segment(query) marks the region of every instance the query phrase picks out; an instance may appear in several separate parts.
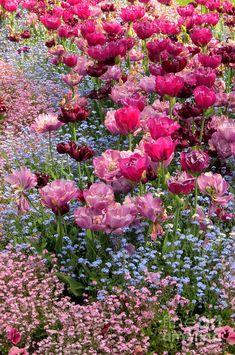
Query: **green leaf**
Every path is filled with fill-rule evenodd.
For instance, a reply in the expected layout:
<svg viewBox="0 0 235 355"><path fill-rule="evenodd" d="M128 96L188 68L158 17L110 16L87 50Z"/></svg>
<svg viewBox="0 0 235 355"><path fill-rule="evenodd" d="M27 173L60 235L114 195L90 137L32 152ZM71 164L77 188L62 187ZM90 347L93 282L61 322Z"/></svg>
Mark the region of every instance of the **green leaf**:
<svg viewBox="0 0 235 355"><path fill-rule="evenodd" d="M73 294L76 296L80 296L83 294L84 290L84 285L72 277L67 275L66 274L61 272L57 272L56 274L59 279L68 286L68 290Z"/></svg>

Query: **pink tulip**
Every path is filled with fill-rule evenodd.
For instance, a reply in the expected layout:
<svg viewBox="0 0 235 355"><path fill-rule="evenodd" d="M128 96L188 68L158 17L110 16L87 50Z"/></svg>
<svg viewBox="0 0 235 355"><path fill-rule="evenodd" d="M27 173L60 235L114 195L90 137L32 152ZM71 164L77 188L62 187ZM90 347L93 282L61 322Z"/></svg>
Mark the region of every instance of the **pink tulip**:
<svg viewBox="0 0 235 355"><path fill-rule="evenodd" d="M168 74L164 76L157 76L156 79L156 90L158 94L162 96L167 95L171 97L173 97L177 96L179 92L180 92L184 85L184 79L181 77L177 76L173 74Z"/></svg>
<svg viewBox="0 0 235 355"><path fill-rule="evenodd" d="M198 28L194 30L193 31L190 36L193 43L197 46L205 46L210 42L212 38L212 34L210 29L208 28Z"/></svg>
<svg viewBox="0 0 235 355"><path fill-rule="evenodd" d="M54 114L40 114L35 120L35 121L31 126L32 129L38 133L42 133L49 132L59 129L64 123L63 123L58 120L58 116Z"/></svg>
<svg viewBox="0 0 235 355"><path fill-rule="evenodd" d="M153 193L147 193L147 194L141 197L137 197L136 200L136 204L138 212L144 217L152 221L153 222L155 222L157 218L157 216L163 212L163 210L161 206L162 203L160 198L154 198L152 194Z"/></svg>
<svg viewBox="0 0 235 355"><path fill-rule="evenodd" d="M140 125L140 112L137 108L130 106L119 109L115 112L115 116L116 124L119 130L123 135L127 135L134 132Z"/></svg>
<svg viewBox="0 0 235 355"><path fill-rule="evenodd" d="M213 106L216 101L216 95L214 91L214 90L207 88L209 87L203 86L198 86L194 91L194 96L196 105L201 108L205 110L212 106Z"/></svg>
<svg viewBox="0 0 235 355"><path fill-rule="evenodd" d="M189 4L190 5L182 6L178 6L177 8L177 12L178 12L180 16L185 17L192 16L192 13L193 15L195 8L194 10L194 6L193 6Z"/></svg>
<svg viewBox="0 0 235 355"><path fill-rule="evenodd" d="M210 88L214 85L216 77L216 75L214 71L212 69L208 68L200 68L193 73L193 78L194 76L196 86L205 86L209 88Z"/></svg>
<svg viewBox="0 0 235 355"><path fill-rule="evenodd" d="M104 152L101 156L93 159L94 171L95 173L100 179L111 182L121 177L121 174L119 166L119 161L121 157L121 153L117 150L113 150L109 149Z"/></svg>
<svg viewBox="0 0 235 355"><path fill-rule="evenodd" d="M64 54L62 60L63 58L63 63L68 66L71 67L75 67L77 64L77 55L73 54Z"/></svg>
<svg viewBox="0 0 235 355"><path fill-rule="evenodd" d="M105 220L105 215L106 211L98 210L88 207L79 207L74 212L76 224L81 228L84 229L89 229L95 231L104 231L106 227Z"/></svg>
<svg viewBox="0 0 235 355"><path fill-rule="evenodd" d="M193 150L189 152L182 152L180 156L180 161L182 169L182 170L187 171L194 173L201 173L208 167L210 158L209 157L208 153L200 150Z"/></svg>
<svg viewBox="0 0 235 355"><path fill-rule="evenodd" d="M114 203L116 204L110 206L107 210L105 221L107 227L106 228L106 232L109 233L118 233L116 234L122 233L122 229L129 226L134 220L135 219L135 215L133 215L133 210L131 206L126 205L122 205L118 203Z"/></svg>
<svg viewBox="0 0 235 355"><path fill-rule="evenodd" d="M218 127L217 131L222 137L225 140L229 143L235 143L235 122L233 119L229 119L225 121Z"/></svg>
<svg viewBox="0 0 235 355"><path fill-rule="evenodd" d="M102 182L98 182L100 183L94 183L90 186L88 190L83 190L83 196L89 208L90 207L91 207L95 209L101 210L107 206L109 204L114 202L114 194L113 189L109 186Z"/></svg>
<svg viewBox="0 0 235 355"><path fill-rule="evenodd" d="M153 117L155 118L150 118L148 121L148 127L150 131L151 137L155 140L156 140L161 137L171 136L174 132L180 128L180 126L178 123L167 117Z"/></svg>
<svg viewBox="0 0 235 355"><path fill-rule="evenodd" d="M139 81L139 86L141 90L145 91L147 93L153 93L155 90L155 80L156 80L154 76L149 76L151 77L145 77L141 78L140 83Z"/></svg>
<svg viewBox="0 0 235 355"><path fill-rule="evenodd" d="M18 170L13 170L13 172L9 175L5 177L5 181L10 184L11 184L13 188L17 191L26 191L36 186L37 184L37 180L36 175L31 172L30 170L25 167L22 167Z"/></svg>
<svg viewBox="0 0 235 355"><path fill-rule="evenodd" d="M229 185L223 178L220 174L214 174L211 172L200 175L197 180L197 182L200 190L202 194L209 195L212 199L211 213L215 210L216 206L220 205L221 206L226 206L231 199L233 198L231 194L225 194L228 192L229 186Z"/></svg>
<svg viewBox="0 0 235 355"><path fill-rule="evenodd" d="M212 135L210 140L209 141L209 146L211 150L216 150L217 153L220 158L225 159L231 156L232 154L232 144L225 140L223 136L218 132L214 132Z"/></svg>
<svg viewBox="0 0 235 355"><path fill-rule="evenodd" d="M141 156L140 154L136 153L135 153L126 158L120 159L119 162L119 167L122 175L127 179L136 182L141 180L143 174L147 169L149 164L149 160L147 156Z"/></svg>
<svg viewBox="0 0 235 355"><path fill-rule="evenodd" d="M57 214L60 212L62 214L63 211L68 212L68 204L71 200L76 199L79 194L79 191L74 182L75 181L65 180L54 180L49 184L39 190L39 193L41 197L41 201L43 205L49 208L51 208L54 213Z"/></svg>
<svg viewBox="0 0 235 355"><path fill-rule="evenodd" d="M175 177L171 177L168 181L167 183L169 191L172 193L177 194L181 194L185 195L189 194L194 190L195 186L195 178L191 175L185 172L180 172L182 173L178 173Z"/></svg>
<svg viewBox="0 0 235 355"><path fill-rule="evenodd" d="M60 19L59 17L47 14L46 14L42 16L41 15L40 20L43 24L48 30L55 30L59 28L61 23Z"/></svg>
<svg viewBox="0 0 235 355"><path fill-rule="evenodd" d="M133 22L137 20L138 19L142 18L144 16L145 12L144 8L136 6L127 6L126 8L122 8L121 10L120 17L121 17L123 21L128 22Z"/></svg>
<svg viewBox="0 0 235 355"><path fill-rule="evenodd" d="M144 147L145 151L149 156L152 160L154 162L165 161L169 159L174 152L175 148L175 144L172 140L171 137L161 137L156 140L153 140L149 142L144 144Z"/></svg>
<svg viewBox="0 0 235 355"><path fill-rule="evenodd" d="M112 111L108 111L106 114L104 124L107 129L110 133L114 135L121 134L121 133L118 127L117 126L115 118L115 112L113 109Z"/></svg>
<svg viewBox="0 0 235 355"><path fill-rule="evenodd" d="M8 355L29 355L29 354L26 349L23 348L13 347L9 350Z"/></svg>
<svg viewBox="0 0 235 355"><path fill-rule="evenodd" d="M207 67L214 69L215 69L220 65L222 58L220 55L214 55L198 54L198 59L202 66Z"/></svg>

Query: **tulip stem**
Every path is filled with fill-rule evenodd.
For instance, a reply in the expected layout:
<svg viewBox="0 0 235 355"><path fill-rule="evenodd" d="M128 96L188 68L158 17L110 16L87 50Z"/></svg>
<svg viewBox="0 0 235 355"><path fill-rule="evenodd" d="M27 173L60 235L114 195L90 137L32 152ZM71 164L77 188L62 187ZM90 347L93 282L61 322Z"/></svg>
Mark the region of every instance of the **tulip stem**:
<svg viewBox="0 0 235 355"><path fill-rule="evenodd" d="M173 112L174 102L174 98L170 96L169 99L169 108L170 118L173 119Z"/></svg>
<svg viewBox="0 0 235 355"><path fill-rule="evenodd" d="M173 236L174 238L176 237L176 233L178 228L179 219L180 215L180 209L181 208L177 207L176 212L174 224Z"/></svg>
<svg viewBox="0 0 235 355"><path fill-rule="evenodd" d="M139 196L142 196L143 194L143 184L140 180L139 191Z"/></svg>
<svg viewBox="0 0 235 355"><path fill-rule="evenodd" d="M195 202L194 213L196 214L197 213L197 209L198 195L198 187L197 182L196 180L195 189Z"/></svg>
<svg viewBox="0 0 235 355"><path fill-rule="evenodd" d="M194 215L196 215L197 211L198 194L198 187L197 182L196 180L195 191L195 196L194 211ZM195 235L197 230L197 226L198 225L194 224L193 229L193 234Z"/></svg>
<svg viewBox="0 0 235 355"><path fill-rule="evenodd" d="M206 116L205 117L205 112L203 112L202 119L201 127L199 140L200 140L201 143L203 138L203 133L204 129Z"/></svg>
<svg viewBox="0 0 235 355"><path fill-rule="evenodd" d="M23 194L23 195L29 203L33 208L35 211L39 213L38 209L36 207L29 197L24 193Z"/></svg>
<svg viewBox="0 0 235 355"><path fill-rule="evenodd" d="M76 144L77 139L76 134L76 124L74 123L73 122L72 127L73 139Z"/></svg>
<svg viewBox="0 0 235 355"><path fill-rule="evenodd" d="M132 151L132 136L131 132L128 136L129 142L129 150Z"/></svg>
<svg viewBox="0 0 235 355"><path fill-rule="evenodd" d="M54 165L55 167L54 160L52 146L51 132L49 130L49 145L50 159L51 157L53 172L54 170Z"/></svg>
<svg viewBox="0 0 235 355"><path fill-rule="evenodd" d="M57 222L57 232L58 236L56 242L56 252L57 254L61 251L63 243L63 228L61 215L59 210L58 213L58 214L56 218Z"/></svg>
<svg viewBox="0 0 235 355"><path fill-rule="evenodd" d="M81 165L80 161L79 163L78 161L78 173L80 180L82 178Z"/></svg>

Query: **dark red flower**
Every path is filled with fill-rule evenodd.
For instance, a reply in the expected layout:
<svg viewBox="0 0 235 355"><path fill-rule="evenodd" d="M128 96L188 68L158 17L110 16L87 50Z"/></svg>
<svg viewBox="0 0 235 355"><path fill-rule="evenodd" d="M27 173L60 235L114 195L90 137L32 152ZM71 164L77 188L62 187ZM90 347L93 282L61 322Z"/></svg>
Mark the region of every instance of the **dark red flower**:
<svg viewBox="0 0 235 355"><path fill-rule="evenodd" d="M89 111L77 104L72 105L68 104L67 105L61 106L61 113L58 117L58 120L65 123L81 121L81 120L85 120L89 115L90 114Z"/></svg>
<svg viewBox="0 0 235 355"><path fill-rule="evenodd" d="M35 173L37 180L37 185L34 187L39 188L41 188L47 185L49 181L49 177L50 178L48 174L42 173Z"/></svg>
<svg viewBox="0 0 235 355"><path fill-rule="evenodd" d="M186 67L187 63L187 59L184 57L177 57L179 58L175 58L163 61L162 63L162 67L165 72L170 73L176 73L181 71Z"/></svg>
<svg viewBox="0 0 235 355"><path fill-rule="evenodd" d="M94 77L99 77L103 75L108 69L108 66L101 63L97 64L96 64L89 66L86 70L86 72L89 76Z"/></svg>

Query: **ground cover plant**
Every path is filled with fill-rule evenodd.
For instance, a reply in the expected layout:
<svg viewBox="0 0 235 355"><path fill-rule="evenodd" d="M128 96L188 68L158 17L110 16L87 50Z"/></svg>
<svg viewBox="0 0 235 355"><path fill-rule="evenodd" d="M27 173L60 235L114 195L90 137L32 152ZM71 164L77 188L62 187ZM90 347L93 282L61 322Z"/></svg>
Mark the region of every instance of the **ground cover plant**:
<svg viewBox="0 0 235 355"><path fill-rule="evenodd" d="M154 355L161 354L235 354L235 260L234 256L235 126L235 34L234 30L235 8L233 2L217 0L199 0L181 4L168 0L108 1L0 0L0 284L0 354L16 355L21 354L61 355L98 354Z"/></svg>

